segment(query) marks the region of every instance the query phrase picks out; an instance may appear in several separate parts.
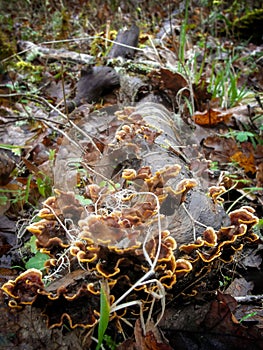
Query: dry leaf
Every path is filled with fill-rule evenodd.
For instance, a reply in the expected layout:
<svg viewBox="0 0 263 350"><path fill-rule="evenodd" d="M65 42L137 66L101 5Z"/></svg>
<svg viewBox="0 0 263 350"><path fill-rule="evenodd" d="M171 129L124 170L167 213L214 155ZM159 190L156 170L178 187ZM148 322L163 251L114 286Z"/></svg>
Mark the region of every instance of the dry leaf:
<svg viewBox="0 0 263 350"><path fill-rule="evenodd" d="M160 70L151 72L148 77L151 79L153 85L163 91L168 90L172 96L176 96L179 91L184 88L188 86L188 84L185 78L179 73L175 73L173 72L168 69L161 68ZM187 91L187 95L189 95L189 91L185 90L184 95Z"/></svg>
<svg viewBox="0 0 263 350"><path fill-rule="evenodd" d="M226 290L225 292L228 294L229 294L234 297L247 295L253 288L253 282L249 282L245 280L245 278L241 277L243 278L238 278L234 279L234 280Z"/></svg>
<svg viewBox="0 0 263 350"><path fill-rule="evenodd" d="M256 171L256 168L254 163L255 163L254 159L254 155L255 154L251 153L247 156L243 153L240 150L233 155L231 156L230 160L233 161L237 162L241 168L242 167L245 171L246 173L251 172L253 175Z"/></svg>
<svg viewBox="0 0 263 350"><path fill-rule="evenodd" d="M196 112L192 117L195 123L199 125L206 126L214 126L220 123L227 123L230 119L232 117L232 113L229 113L229 111L225 111L220 109L209 109L203 112Z"/></svg>
<svg viewBox="0 0 263 350"><path fill-rule="evenodd" d="M152 321L147 324L146 335L143 334L143 331L141 325L140 320L138 319L135 324L135 329L134 331L136 343L135 344L135 349L138 350L173 350L169 345L164 343L162 339L162 337L157 327L156 327Z"/></svg>

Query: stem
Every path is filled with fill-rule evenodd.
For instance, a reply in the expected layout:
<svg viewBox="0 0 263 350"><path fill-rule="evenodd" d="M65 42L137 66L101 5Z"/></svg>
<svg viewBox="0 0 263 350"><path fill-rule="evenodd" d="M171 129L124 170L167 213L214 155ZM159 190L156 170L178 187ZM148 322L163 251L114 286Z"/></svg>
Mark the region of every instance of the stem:
<svg viewBox="0 0 263 350"><path fill-rule="evenodd" d="M181 27L180 38L180 43L178 56L179 60L179 71L181 71L181 65L184 65L185 50L186 38L186 30L188 19L188 15L189 17L188 11L190 0L186 0L185 3L185 13L184 20Z"/></svg>

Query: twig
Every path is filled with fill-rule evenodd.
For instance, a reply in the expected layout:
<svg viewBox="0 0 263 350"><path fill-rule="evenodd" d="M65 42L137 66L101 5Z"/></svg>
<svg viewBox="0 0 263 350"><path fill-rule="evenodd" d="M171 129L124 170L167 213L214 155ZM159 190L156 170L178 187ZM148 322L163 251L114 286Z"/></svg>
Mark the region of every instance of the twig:
<svg viewBox="0 0 263 350"><path fill-rule="evenodd" d="M262 302L263 304L263 294L259 295L250 295L235 297L234 298L237 302L242 303L258 302Z"/></svg>
<svg viewBox="0 0 263 350"><path fill-rule="evenodd" d="M157 297L162 300L162 312L160 317L157 322L158 323L164 312L165 304L165 292L163 287L160 282L156 279L148 279L155 274L154 270L158 261L161 249L161 233L162 231L161 226L160 205L158 197L154 193L150 192L139 192L133 194L133 196L140 195L151 195L155 198L156 204L157 217L158 229L158 243L155 257L153 261L151 260L149 255L145 247L150 232L149 230L144 240L143 246L143 250L144 256L146 260L150 266L150 270L136 282L122 295L111 305L111 312L124 308L128 306L136 304L141 305L140 309L142 326L145 335L145 328L144 321L142 315L142 306L140 301L134 301L125 303L118 305L121 301L127 297L135 288L144 284L156 283L157 287L161 294L153 294L153 298L156 299Z"/></svg>
<svg viewBox="0 0 263 350"><path fill-rule="evenodd" d="M207 229L207 226L204 224L200 222L193 218L193 217L186 207L185 204L186 203L183 203L181 204L186 213L189 217L192 223L193 231L193 240L196 241L196 233L195 224L196 224Z"/></svg>

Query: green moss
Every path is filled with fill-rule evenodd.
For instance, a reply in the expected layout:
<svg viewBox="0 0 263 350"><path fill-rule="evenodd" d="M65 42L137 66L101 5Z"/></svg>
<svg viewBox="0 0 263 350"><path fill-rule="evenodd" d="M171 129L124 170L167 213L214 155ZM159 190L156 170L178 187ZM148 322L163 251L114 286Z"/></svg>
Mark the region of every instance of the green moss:
<svg viewBox="0 0 263 350"><path fill-rule="evenodd" d="M5 33L0 29L0 61L11 56L16 53L16 48L15 46Z"/></svg>

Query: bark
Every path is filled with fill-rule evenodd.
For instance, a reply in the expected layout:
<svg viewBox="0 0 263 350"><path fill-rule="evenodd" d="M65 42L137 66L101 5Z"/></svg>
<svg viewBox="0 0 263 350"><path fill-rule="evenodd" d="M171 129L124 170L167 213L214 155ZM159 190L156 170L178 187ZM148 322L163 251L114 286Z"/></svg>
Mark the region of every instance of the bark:
<svg viewBox="0 0 263 350"><path fill-rule="evenodd" d="M119 31L117 36L116 41L113 45L108 55L109 58L123 57L124 58L133 58L135 53L135 49L138 45L139 35L139 29L134 23L129 30L121 30Z"/></svg>
<svg viewBox="0 0 263 350"><path fill-rule="evenodd" d="M94 62L94 57L90 55L76 52L67 50L65 49L51 49L42 45L37 45L31 42L27 41L19 41L18 44L18 51L24 51L28 54L32 54L36 55L41 58L46 59L48 59L48 61L59 61L63 60L73 62L79 64L90 64Z"/></svg>
<svg viewBox="0 0 263 350"><path fill-rule="evenodd" d="M75 100L74 98L73 102L73 106L78 106L84 103L91 103L95 102L104 94L112 90L119 85L119 76L116 71L112 68L105 66L96 66L94 67L90 67L81 71L81 76L79 81L78 81ZM72 108L70 104L68 105L69 111Z"/></svg>

